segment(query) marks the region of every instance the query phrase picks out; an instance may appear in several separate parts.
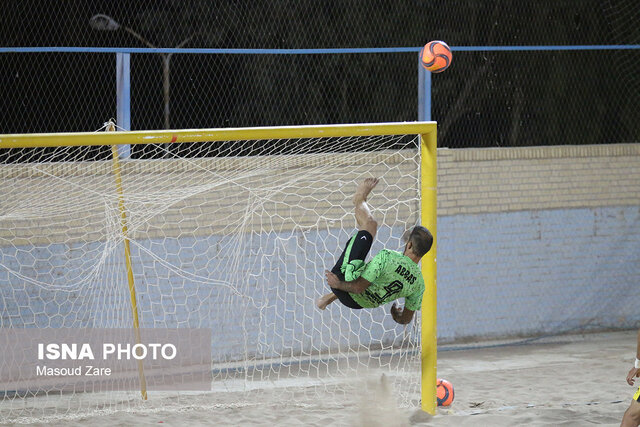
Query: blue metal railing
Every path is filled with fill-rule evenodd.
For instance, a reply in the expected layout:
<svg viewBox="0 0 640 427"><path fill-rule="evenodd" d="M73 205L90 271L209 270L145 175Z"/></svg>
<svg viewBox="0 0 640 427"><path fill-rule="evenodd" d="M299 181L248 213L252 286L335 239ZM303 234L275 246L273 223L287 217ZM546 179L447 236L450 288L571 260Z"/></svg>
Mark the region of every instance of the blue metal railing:
<svg viewBox="0 0 640 427"><path fill-rule="evenodd" d="M422 47L354 48L275 49L200 48L139 48L117 47L0 47L0 53L99 53L116 54L117 74L117 120L119 127L130 130L130 54L218 54L241 55L271 55L348 54L396 53L419 52ZM640 49L640 44L631 45L543 45L521 46L450 46L452 51L465 52L535 51L572 51L607 50L633 50ZM431 121L431 73L427 72L422 66L418 65L418 120L425 121ZM121 147L121 154L124 158L129 156L129 147Z"/></svg>

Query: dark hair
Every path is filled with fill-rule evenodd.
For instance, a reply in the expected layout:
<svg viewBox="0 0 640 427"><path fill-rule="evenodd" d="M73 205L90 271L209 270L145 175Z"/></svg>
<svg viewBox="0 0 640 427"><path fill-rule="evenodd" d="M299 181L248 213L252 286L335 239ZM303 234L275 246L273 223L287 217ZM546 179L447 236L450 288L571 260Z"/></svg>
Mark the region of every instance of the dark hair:
<svg viewBox="0 0 640 427"><path fill-rule="evenodd" d="M411 249L416 256L422 257L431 249L433 242L433 236L427 228L418 225L412 229L408 239L412 243L412 247Z"/></svg>

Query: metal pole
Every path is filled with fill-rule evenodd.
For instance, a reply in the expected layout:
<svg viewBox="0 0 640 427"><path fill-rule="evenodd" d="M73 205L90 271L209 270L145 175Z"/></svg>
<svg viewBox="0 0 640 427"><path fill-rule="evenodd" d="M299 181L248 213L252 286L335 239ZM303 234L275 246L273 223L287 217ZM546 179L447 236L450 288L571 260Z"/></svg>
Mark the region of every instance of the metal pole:
<svg viewBox="0 0 640 427"><path fill-rule="evenodd" d="M116 53L116 68L117 90L117 123L119 127L127 131L131 130L130 119L130 53ZM127 144L117 146L118 155L122 159L130 158L131 152L131 146Z"/></svg>
<svg viewBox="0 0 640 427"><path fill-rule="evenodd" d="M170 129L170 62L171 54L167 55L163 55L163 83L164 105L164 129Z"/></svg>
<svg viewBox="0 0 640 427"><path fill-rule="evenodd" d="M423 67L419 57L418 64L418 121L431 121L431 73Z"/></svg>

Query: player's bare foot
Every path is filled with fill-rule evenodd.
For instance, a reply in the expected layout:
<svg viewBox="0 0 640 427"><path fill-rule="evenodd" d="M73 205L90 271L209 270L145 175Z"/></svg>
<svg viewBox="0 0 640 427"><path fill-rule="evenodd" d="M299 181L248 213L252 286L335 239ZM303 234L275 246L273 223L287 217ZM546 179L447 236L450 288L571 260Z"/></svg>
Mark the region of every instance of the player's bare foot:
<svg viewBox="0 0 640 427"><path fill-rule="evenodd" d="M337 299L336 295L332 293L323 296L316 301L316 306L321 310L325 310L327 306L333 302Z"/></svg>
<svg viewBox="0 0 640 427"><path fill-rule="evenodd" d="M360 182L354 195L353 200L354 205L357 205L361 203L366 201L369 194L376 185L378 184L379 180L378 178L367 178Z"/></svg>

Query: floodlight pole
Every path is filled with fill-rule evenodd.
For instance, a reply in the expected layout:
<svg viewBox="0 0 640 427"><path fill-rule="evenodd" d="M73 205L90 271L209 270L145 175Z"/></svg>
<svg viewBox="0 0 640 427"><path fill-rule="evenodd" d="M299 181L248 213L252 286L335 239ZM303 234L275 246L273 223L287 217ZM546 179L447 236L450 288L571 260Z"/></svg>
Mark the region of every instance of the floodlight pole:
<svg viewBox="0 0 640 427"><path fill-rule="evenodd" d="M163 86L164 108L164 129L170 129L170 62L173 52L169 53L159 53L163 59ZM157 49L157 47L147 40L134 30L121 24L121 28L128 32L148 47L153 49ZM176 46L175 48L181 48L195 36L191 35Z"/></svg>
<svg viewBox="0 0 640 427"><path fill-rule="evenodd" d="M154 49L158 48L131 28L120 24L108 15L101 14L92 16L90 22L91 26L95 29L103 31L114 31L121 28L133 36L149 48ZM163 59L163 87L164 109L164 129L170 129L170 62L173 52L167 54L163 53L159 53ZM117 61L117 66L118 78L118 85L119 89L122 81L122 88L130 92L130 77L129 73L130 59L130 54L124 53ZM130 102L128 97L129 93L122 93L119 91L118 96L126 105L118 104L118 113L122 112L124 122L118 118L118 125L126 130L130 130ZM176 46L176 48L181 48L193 38L196 34L193 34ZM95 25L93 21L97 18L101 18L107 25ZM125 123L128 119L129 123ZM126 128L123 124L127 124Z"/></svg>
<svg viewBox="0 0 640 427"><path fill-rule="evenodd" d="M163 83L164 105L164 121L165 129L170 129L170 60L174 52L166 54L161 54L163 58ZM195 35L191 35L176 46L175 48L181 48L192 39Z"/></svg>

